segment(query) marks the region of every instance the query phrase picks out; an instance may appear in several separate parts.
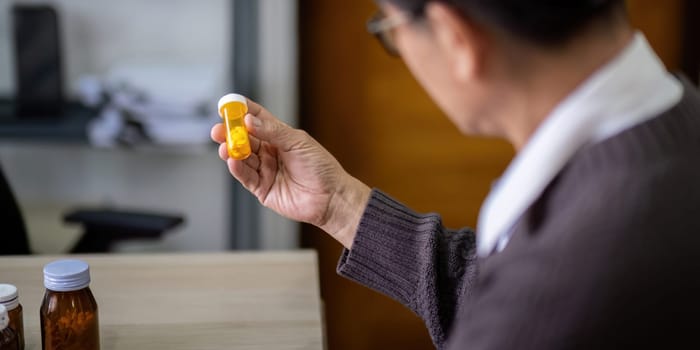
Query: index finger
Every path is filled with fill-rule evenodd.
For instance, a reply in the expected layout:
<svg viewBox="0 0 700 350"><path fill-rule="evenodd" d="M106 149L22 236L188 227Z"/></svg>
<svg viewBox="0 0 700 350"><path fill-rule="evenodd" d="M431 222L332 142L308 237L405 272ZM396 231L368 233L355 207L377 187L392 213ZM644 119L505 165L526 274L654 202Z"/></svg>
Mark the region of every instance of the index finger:
<svg viewBox="0 0 700 350"><path fill-rule="evenodd" d="M248 113L249 113L257 117L258 116L260 115L262 110L262 106L261 106L252 100L246 97L247 101Z"/></svg>
<svg viewBox="0 0 700 350"><path fill-rule="evenodd" d="M218 123L212 127L210 137L211 135L212 140L219 143L222 143L226 141L226 132L225 127L222 123Z"/></svg>

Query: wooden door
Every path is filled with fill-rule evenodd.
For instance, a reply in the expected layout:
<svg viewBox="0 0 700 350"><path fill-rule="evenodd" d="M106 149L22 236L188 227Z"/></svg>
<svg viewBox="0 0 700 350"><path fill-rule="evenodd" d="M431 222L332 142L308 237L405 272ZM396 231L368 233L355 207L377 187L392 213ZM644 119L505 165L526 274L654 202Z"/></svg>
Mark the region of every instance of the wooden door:
<svg viewBox="0 0 700 350"><path fill-rule="evenodd" d="M365 21L377 9L372 1L301 0L299 10L300 36L300 116L302 127L308 131L334 154L348 171L369 185L383 190L419 212L439 212L448 227L475 226L479 208L494 179L501 174L513 155L513 148L503 141L462 136L430 100L410 74L400 59L388 57L377 42L364 29ZM322 295L325 303L328 344L331 350L356 349L429 349L433 348L422 321L404 307L386 297L337 276L336 265L342 247L322 232L310 226L304 226L301 244L319 251ZM666 21L674 9L674 1L632 0L633 18L638 24ZM663 51L662 58L676 65L678 47L665 41L670 36L677 35L673 25L654 24L650 38Z"/></svg>
<svg viewBox="0 0 700 350"><path fill-rule="evenodd" d="M684 0L626 0L627 4L630 20L633 25L641 30L646 36L652 46L670 71L680 70L683 38L683 23L684 19L683 12L686 5Z"/></svg>
<svg viewBox="0 0 700 350"><path fill-rule="evenodd" d="M409 73L400 59L388 57L372 36L366 33L363 25L376 8L372 1L335 1L309 0L301 1L300 14L301 69L300 82L302 126L332 152L349 172L371 186L380 188L418 211L439 211L448 226L474 226L480 205L487 193L491 182L504 168L512 156L512 147L501 141L463 137L430 100ZM342 247L322 232L306 226L303 233L304 246L317 248L320 256L322 293L326 306L326 323L330 349L431 349L432 345L422 321L407 309L386 297L337 276L334 269Z"/></svg>

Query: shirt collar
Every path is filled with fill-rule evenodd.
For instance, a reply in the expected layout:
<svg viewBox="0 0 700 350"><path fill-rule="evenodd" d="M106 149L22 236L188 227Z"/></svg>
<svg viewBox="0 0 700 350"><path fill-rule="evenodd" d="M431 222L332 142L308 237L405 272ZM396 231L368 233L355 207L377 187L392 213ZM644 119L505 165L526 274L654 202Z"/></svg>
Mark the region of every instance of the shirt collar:
<svg viewBox="0 0 700 350"><path fill-rule="evenodd" d="M503 249L507 243L513 226L576 152L584 145L601 141L635 125L655 117L680 101L683 89L681 84L668 73L641 33L636 33L632 41L619 55L596 72L560 103L540 125L524 147L510 164L485 201L479 216L477 242L477 252L482 257Z"/></svg>

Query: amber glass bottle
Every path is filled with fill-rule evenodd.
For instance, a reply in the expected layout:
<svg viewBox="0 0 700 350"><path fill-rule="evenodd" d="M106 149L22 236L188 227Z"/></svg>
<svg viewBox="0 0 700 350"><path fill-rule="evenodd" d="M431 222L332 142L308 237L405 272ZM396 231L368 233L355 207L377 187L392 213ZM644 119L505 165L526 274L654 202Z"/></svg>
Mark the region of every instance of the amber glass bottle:
<svg viewBox="0 0 700 350"><path fill-rule="evenodd" d="M6 307L10 319L9 327L16 333L19 343L20 350L23 350L25 346L24 341L23 316L23 310L22 306L19 302L17 289L14 285L6 284L0 284L0 304Z"/></svg>
<svg viewBox="0 0 700 350"><path fill-rule="evenodd" d="M97 303L89 287L90 277L88 264L79 260L60 260L47 264L44 268L44 282L46 289L40 312L42 340L42 350L96 350L100 348L98 313Z"/></svg>
<svg viewBox="0 0 700 350"><path fill-rule="evenodd" d="M0 305L0 350L19 350L19 341L17 337L15 332L9 327L9 318L8 313L4 305Z"/></svg>

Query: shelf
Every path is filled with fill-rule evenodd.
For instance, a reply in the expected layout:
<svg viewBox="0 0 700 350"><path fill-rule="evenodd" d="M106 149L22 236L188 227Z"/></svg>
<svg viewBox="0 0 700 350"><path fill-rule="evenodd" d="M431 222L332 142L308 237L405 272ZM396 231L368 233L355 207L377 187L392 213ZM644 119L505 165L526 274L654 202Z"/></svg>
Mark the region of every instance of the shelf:
<svg viewBox="0 0 700 350"><path fill-rule="evenodd" d="M42 116L18 118L15 114L15 109L13 101L8 99L0 99L0 141L10 140L15 141L44 141L59 142L88 143L87 138L86 129L88 122L97 115L94 110L85 107L78 103L68 103L63 114L56 116Z"/></svg>

